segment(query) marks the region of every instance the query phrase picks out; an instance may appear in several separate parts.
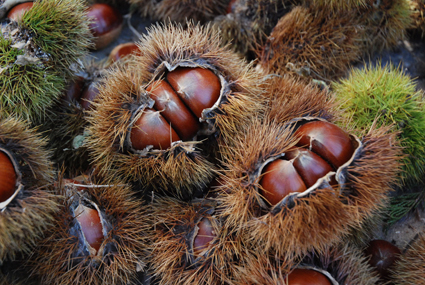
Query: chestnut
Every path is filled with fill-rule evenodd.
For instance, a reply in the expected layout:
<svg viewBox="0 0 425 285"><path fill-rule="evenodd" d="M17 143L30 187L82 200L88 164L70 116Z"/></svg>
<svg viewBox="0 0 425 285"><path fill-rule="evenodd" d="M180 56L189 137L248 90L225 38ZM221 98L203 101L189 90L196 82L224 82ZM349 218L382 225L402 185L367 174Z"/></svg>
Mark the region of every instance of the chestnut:
<svg viewBox="0 0 425 285"><path fill-rule="evenodd" d="M84 86L84 78L80 76L79 76L73 80L73 81L69 83L66 89L65 99L69 102L75 101L79 101L82 95L83 90Z"/></svg>
<svg viewBox="0 0 425 285"><path fill-rule="evenodd" d="M102 49L108 45L118 37L123 27L123 18L121 14L115 9L111 6L107 4L103 3L97 3L92 5L88 9L88 17L93 20L89 25L91 31L95 39L94 41L96 50Z"/></svg>
<svg viewBox="0 0 425 285"><path fill-rule="evenodd" d="M97 89L96 84L92 83L90 85L83 89L79 102L81 106L84 110L88 110L92 109L92 103L95 99L97 96L99 92L98 87Z"/></svg>
<svg viewBox="0 0 425 285"><path fill-rule="evenodd" d="M199 122L195 115L188 109L170 85L165 81L156 81L146 89L150 93L155 102L154 108L159 111L161 111L161 115L170 123L181 139L185 141L192 139L200 128Z"/></svg>
<svg viewBox="0 0 425 285"><path fill-rule="evenodd" d="M323 274L315 270L311 269L295 268L287 277L287 285L332 285L332 284L328 278Z"/></svg>
<svg viewBox="0 0 425 285"><path fill-rule="evenodd" d="M130 138L131 142L133 148L137 150L142 150L151 145L156 149L166 149L170 147L172 142L181 140L175 131L159 112L151 109L146 109L143 113L137 120L133 126L131 130L131 134Z"/></svg>
<svg viewBox="0 0 425 285"><path fill-rule="evenodd" d="M8 155L1 151L0 152L0 203L4 202L10 198L14 193L16 189L17 175L13 164Z"/></svg>
<svg viewBox="0 0 425 285"><path fill-rule="evenodd" d="M22 3L15 6L9 11L6 17L10 19L11 20L16 21L20 20L25 12L29 10L33 6L33 2L25 2L27 3Z"/></svg>
<svg viewBox="0 0 425 285"><path fill-rule="evenodd" d="M102 243L104 239L103 228L98 211L85 206L80 204L75 211L76 218L80 225L84 236L88 244L94 249L98 252Z"/></svg>
<svg viewBox="0 0 425 285"><path fill-rule="evenodd" d="M134 43L128 42L130 43L125 43L117 45L110 53L109 55L109 59L113 62L119 61L122 58L132 54L140 54L140 50L138 46Z"/></svg>
<svg viewBox="0 0 425 285"><path fill-rule="evenodd" d="M166 79L181 98L190 109L198 118L202 118L202 110L212 107L216 103L220 96L221 86L219 78L210 70L202 68L196 68L180 67L167 74Z"/></svg>
<svg viewBox="0 0 425 285"><path fill-rule="evenodd" d="M199 257L202 252L203 251L208 248L208 247L216 236L214 229L210 220L206 217L205 217L200 220L200 221L197 226L198 227L198 231L193 241L193 252L195 257Z"/></svg>
<svg viewBox="0 0 425 285"><path fill-rule="evenodd" d="M384 280L388 279L389 275L389 268L399 259L401 252L399 248L391 243L387 241L383 240L371 240L369 244L365 250L365 254L370 257L369 264L376 269L382 279Z"/></svg>
<svg viewBox="0 0 425 285"><path fill-rule="evenodd" d="M153 145L155 149L165 149L171 146L171 142L179 140L187 141L193 139L201 127L199 120L202 116L202 110L213 107L220 97L221 85L219 78L210 70L201 68L192 68L180 67L168 73L167 73L164 80L157 80L153 82L146 88L154 102L154 109L146 110L133 127L131 133L131 140L133 148L140 151L149 145Z"/></svg>
<svg viewBox="0 0 425 285"><path fill-rule="evenodd" d="M294 192L303 192L315 184L318 180L334 169L331 166L319 156L310 150L303 148L297 148L288 151L283 158L277 159L266 165L266 166L263 170L264 175L260 181L260 184L264 190L260 192L266 200L272 205L275 205L281 201L287 195Z"/></svg>
<svg viewBox="0 0 425 285"><path fill-rule="evenodd" d="M330 164L334 167L335 170L351 159L354 152L354 148L349 135L339 127L331 123L324 121L312 121L302 125L295 131L295 135L301 137L297 145L308 148L312 151L319 155Z"/></svg>

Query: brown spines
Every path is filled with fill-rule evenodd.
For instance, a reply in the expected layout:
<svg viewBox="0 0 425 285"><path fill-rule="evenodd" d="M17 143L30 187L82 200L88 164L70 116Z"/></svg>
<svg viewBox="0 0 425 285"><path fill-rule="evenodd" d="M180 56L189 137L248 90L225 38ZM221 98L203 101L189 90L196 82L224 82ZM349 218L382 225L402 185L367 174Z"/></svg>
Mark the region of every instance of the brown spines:
<svg viewBox="0 0 425 285"><path fill-rule="evenodd" d="M52 193L49 185L52 181L53 177L53 172L52 163L49 161L50 153L44 150L46 143L34 129L29 129L26 124L12 117L0 121L0 141L2 152L7 155L14 166L17 177L17 185L19 182L19 187L9 199L3 203L0 215L0 264L7 258L13 259L17 251L29 252L32 247L43 232L52 221L54 213L58 208L56 198Z"/></svg>
<svg viewBox="0 0 425 285"><path fill-rule="evenodd" d="M391 279L393 284L397 285L418 284L422 284L425 279L425 235L422 233L400 257L396 264L393 266Z"/></svg>
<svg viewBox="0 0 425 285"><path fill-rule="evenodd" d="M152 214L155 218L154 231L152 237L151 263L154 276L158 278L159 284L205 284L221 284L232 279L236 269L236 260L244 249L237 246L241 242L222 228L221 222L217 217L214 202L206 200L197 200L187 203L170 198L158 198L152 205ZM201 251L195 250L197 235L202 232L199 228L204 219L208 219L212 228L209 241Z"/></svg>
<svg viewBox="0 0 425 285"><path fill-rule="evenodd" d="M346 14L342 17L338 14L329 13L323 10L314 11L301 6L292 9L289 13L282 17L274 28L265 44L259 52L260 64L263 69L269 73L276 73L282 75L286 73L326 81L334 80L339 77L345 74L349 66L349 64L359 59L361 55L361 49L357 42L361 39L362 30L357 27L354 13Z"/></svg>
<svg viewBox="0 0 425 285"><path fill-rule="evenodd" d="M82 190L78 190L73 184L63 184L59 190L63 196L61 209L55 218L54 224L49 228L48 232L35 251L28 264L31 268L32 274L38 276L43 284L130 284L134 282L138 271L144 270L147 246L147 236L150 228L149 221L145 206L132 195L134 195L128 186L116 181L110 185L89 185ZM76 210L82 205L97 211L102 222L103 232L103 238L99 239L99 250L94 251L84 242L87 237L83 235L81 229L84 225L78 220L81 214Z"/></svg>
<svg viewBox="0 0 425 285"><path fill-rule="evenodd" d="M139 42L140 54L128 61L125 68L115 67L103 81L98 100L94 103L95 109L89 112L91 125L88 145L93 154L93 160L101 173L111 172L128 180L137 180L154 185L155 188L171 189L179 195L186 191L191 192L193 187L201 188L210 182L215 168L212 163L217 161L217 140L225 139L250 121L250 117L261 112L262 104L261 90L259 86L259 74L254 71L252 67L225 48L221 47L219 35L208 27L190 24L187 29L175 26L155 26ZM156 104L157 96L155 89L158 85L158 80L168 80L167 77L182 70L200 70L212 77L220 84L219 98L213 105L203 109L198 119L199 111L189 110L201 123L201 127L197 134L188 141L170 141L170 147L163 149L146 147L141 150L134 149L129 142L129 132L136 127L134 123L150 108L156 108L162 112L161 107ZM177 87L176 94L181 98L186 95L179 93ZM176 124L171 121L171 128Z"/></svg>
<svg viewBox="0 0 425 285"><path fill-rule="evenodd" d="M228 1L229 0L220 0L216 1L212 0L200 0L196 1L186 0L165 0L161 1L143 0L130 0L130 3L135 5L143 16L152 18L154 20L168 21L175 22L184 23L188 20L196 22L205 23L211 20L216 16L225 13Z"/></svg>

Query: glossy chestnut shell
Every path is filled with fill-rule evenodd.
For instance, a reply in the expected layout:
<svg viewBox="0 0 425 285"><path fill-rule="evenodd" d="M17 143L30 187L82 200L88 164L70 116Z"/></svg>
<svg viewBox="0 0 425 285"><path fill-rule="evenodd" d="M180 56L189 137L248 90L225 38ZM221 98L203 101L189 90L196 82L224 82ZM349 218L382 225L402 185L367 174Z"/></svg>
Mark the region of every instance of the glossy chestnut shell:
<svg viewBox="0 0 425 285"><path fill-rule="evenodd" d="M115 9L111 6L107 4L103 3L98 3L91 5L88 9L88 16L92 21L89 25L91 31L95 39L94 41L96 50L104 48L108 45L118 37L122 29L123 25L123 18L121 14Z"/></svg>
<svg viewBox="0 0 425 285"><path fill-rule="evenodd" d="M27 3L22 3L15 6L9 11L6 17L10 19L11 20L16 21L20 20L25 12L32 8L33 4L33 2L25 2Z"/></svg>
<svg viewBox="0 0 425 285"><path fill-rule="evenodd" d="M197 225L198 229L197 235L194 237L193 244L193 252L195 257L197 257L206 249L207 249L216 236L213 226L210 220L206 217L203 217Z"/></svg>
<svg viewBox="0 0 425 285"><path fill-rule="evenodd" d="M178 140L189 141L193 139L201 127L200 120L202 116L202 111L207 108L211 108L219 99L221 90L221 86L220 79L210 70L198 67L194 68L184 67L179 67L174 70L166 74L165 79L155 81L146 88L154 102L153 109L145 109L144 112L136 122L131 131L130 139L133 149L140 150L144 149L147 145L153 145L154 149L165 149L171 146L171 143Z"/></svg>
<svg viewBox="0 0 425 285"><path fill-rule="evenodd" d="M315 270L309 269L296 268L287 276L288 282L285 284L290 285L332 285L332 284L328 278L323 274Z"/></svg>
<svg viewBox="0 0 425 285"><path fill-rule="evenodd" d="M99 251L101 245L104 239L103 228L98 211L94 209L81 205L80 204L76 210L76 217L81 227L81 229L87 242L91 247L97 251Z"/></svg>
<svg viewBox="0 0 425 285"><path fill-rule="evenodd" d="M370 257L369 264L376 269L382 279L386 280L389 276L389 268L399 259L401 252L399 248L391 243L387 241L383 240L371 240L368 246L365 250L365 254Z"/></svg>
<svg viewBox="0 0 425 285"><path fill-rule="evenodd" d="M111 52L109 56L109 59L114 62L118 61L123 58L129 55L134 54L140 54L140 51L138 46L134 43L129 42L131 43L124 43L116 46Z"/></svg>
<svg viewBox="0 0 425 285"><path fill-rule="evenodd" d="M12 196L16 190L17 176L14 166L8 155L1 151L0 152L0 203L4 202Z"/></svg>

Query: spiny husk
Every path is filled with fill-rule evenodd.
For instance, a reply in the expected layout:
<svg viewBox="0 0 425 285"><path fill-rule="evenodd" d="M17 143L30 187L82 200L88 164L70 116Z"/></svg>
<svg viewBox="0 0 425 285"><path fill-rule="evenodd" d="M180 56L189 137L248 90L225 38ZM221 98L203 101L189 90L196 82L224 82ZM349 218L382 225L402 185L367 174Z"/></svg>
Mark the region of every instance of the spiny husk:
<svg viewBox="0 0 425 285"><path fill-rule="evenodd" d="M394 48L400 40L404 40L406 37L406 30L412 26L412 22L411 11L408 2L405 0L384 0L378 1L370 0L366 0L366 6L360 10L358 14L359 20L364 30L363 36L364 52L369 55L380 52L387 49Z"/></svg>
<svg viewBox="0 0 425 285"><path fill-rule="evenodd" d="M76 176L88 170L90 166L89 159L89 153L85 144L85 140L88 135L86 128L88 124L85 111L79 102L73 99L66 98L63 93L61 100L51 108L52 116L44 121L40 129L46 133L49 139L48 148L52 150L53 154L52 158L58 167L65 167L68 176ZM96 84L103 75L106 66L106 62L83 61L83 67L82 71L77 73L77 76L81 76L83 85L81 93L92 84Z"/></svg>
<svg viewBox="0 0 425 285"><path fill-rule="evenodd" d="M314 7L313 9L323 9L330 10L337 13L343 13L350 12L354 10L365 6L367 1L368 0L347 0L343 1L335 0L304 0L305 4L310 5Z"/></svg>
<svg viewBox="0 0 425 285"><path fill-rule="evenodd" d="M401 255L399 260L393 266L391 279L393 284L397 285L418 284L423 284L425 277L425 236L423 233L418 239L414 241L410 248L408 248L406 252Z"/></svg>
<svg viewBox="0 0 425 285"><path fill-rule="evenodd" d="M11 117L0 121L0 145L12 154L19 165L19 170L22 175L22 183L24 187L10 203L0 212L0 263L7 258L12 260L15 256L15 252L29 252L36 241L53 220L54 212L58 210L58 205L55 197L51 192L49 186L53 179L54 174L52 164L49 160L50 154L44 150L46 143L34 129L29 129L26 124Z"/></svg>
<svg viewBox="0 0 425 285"><path fill-rule="evenodd" d="M213 22L213 28L219 30L223 39L223 44L230 44L233 50L242 56L249 57L253 57L257 48L265 42L267 37L280 18L289 11L292 7L295 1L287 0L239 0L234 5L234 10L231 14L216 16Z"/></svg>
<svg viewBox="0 0 425 285"><path fill-rule="evenodd" d="M361 251L349 245L340 245L328 247L321 253L310 252L304 257L299 260L293 262L292 264L274 260L266 255L262 255L256 260L252 260L251 264L247 265L240 277L242 281L238 284L244 285L265 284L282 285L286 284L286 275L296 268L307 268L319 270L328 274L339 284L357 284L368 285L377 284L379 278L374 272L367 262L367 258L363 255Z"/></svg>
<svg viewBox="0 0 425 285"><path fill-rule="evenodd" d="M7 116L13 113L38 123L44 119L46 108L51 107L60 95L65 86L66 78L71 76L71 65L75 64L78 58L87 54L92 38L89 28L83 0L48 0L46 1L36 1L31 9L26 12L18 22L12 22L2 28L2 34L0 38L0 52L2 56L0 60L0 86L2 115Z"/></svg>
<svg viewBox="0 0 425 285"><path fill-rule="evenodd" d="M189 245L192 232L197 225L198 221L203 217L209 215L216 219L217 210L215 203L211 200L196 200L186 203L170 198L159 198L152 205L152 214L155 221L153 237L151 262L154 275L159 278L159 284L232 284L232 280L235 275L236 265L237 259L249 254L243 247L243 242L240 238L236 237L223 228L220 220L214 219L212 223L216 233L216 237L204 255L201 256L196 259L192 256L192 250Z"/></svg>
<svg viewBox="0 0 425 285"><path fill-rule="evenodd" d="M306 7L298 6L279 20L270 35L265 45L258 51L259 63L262 69L267 73L276 73L281 75L288 73L304 77L327 81L333 80L345 74L350 64L358 60L362 52L360 46L357 42L361 39L362 30L356 26L357 21L354 13L344 14L344 16L335 13L331 13L327 10L312 10Z"/></svg>
<svg viewBox="0 0 425 285"><path fill-rule="evenodd" d="M228 170L223 178L223 191L218 199L223 209L221 214L228 228L233 228L240 234L247 234L246 238L260 250L276 252L279 258L290 259L296 256L301 256L314 249L321 253L327 245L336 244L340 239L348 234L351 228L358 228L375 213L386 199L396 181L400 165L401 149L397 143L397 132L391 132L389 127L376 128L372 127L368 134L362 138L362 148L346 171L345 190L334 188L315 189L310 195L294 199L291 206L283 205L281 210L277 211L266 210L261 208L261 197L258 192L260 178L259 167L270 158L276 157L290 149L296 142L292 134L292 127L272 122L254 122L246 128L246 132L238 134L235 138L234 146L224 153L224 168Z"/></svg>
<svg viewBox="0 0 425 285"><path fill-rule="evenodd" d="M146 213L146 209L140 200L135 198L129 186L116 181L108 186L99 181L99 185L95 184L87 189L77 192L76 188L71 184L60 185L57 191L63 195L60 212L56 215L54 224L50 227L45 237L39 244L30 259L28 264L31 268L31 274L39 276L43 284L135 284L137 271L144 270L147 252L147 234L150 228L149 221L151 217ZM78 237L71 234L70 230L76 222L71 211L72 197L79 199L86 198L96 203L103 213L110 229L102 244L104 248L102 255L94 255L82 250Z"/></svg>
<svg viewBox="0 0 425 285"><path fill-rule="evenodd" d="M425 32L425 1L421 0L407 0L408 3L411 11L412 23L412 27L408 30L414 33L418 33L423 39Z"/></svg>
<svg viewBox="0 0 425 285"><path fill-rule="evenodd" d="M384 65L383 67L379 61L375 66L371 62L361 69L352 69L348 78L342 80L333 84L332 87L334 91L341 108L345 110L344 117L350 120L355 127L360 130L368 130L372 124L376 124L377 126L393 124L400 132L401 144L406 154L404 161L404 170L402 174L403 178L418 181L422 179L425 168L425 142L424 138L425 128L425 106L423 96L423 92L417 90L415 82L400 68L396 68L391 64Z"/></svg>
<svg viewBox="0 0 425 285"><path fill-rule="evenodd" d="M95 110L90 112L90 135L88 139L88 146L92 152L94 162L101 173L111 172L115 175L122 176L126 180L140 180L145 183L151 183L158 189L169 189L181 196L183 192L191 192L193 188L203 188L213 177L216 151L210 152L217 148L216 140L225 139L229 137L256 113L261 112L262 107L261 92L258 86L259 76L246 62L239 59L236 54L220 46L220 37L208 27L202 27L198 25L189 25L188 29L174 26L155 26L144 36L139 44L142 55L133 57L134 62L127 62L125 67L118 66L107 75L97 100L94 104ZM176 143L170 148L164 151L150 151L145 155L128 152L125 141L132 121L132 114L137 107L143 105L147 99L146 87L164 71L164 61L173 66L182 63L193 63L202 62L221 75L229 82L230 94L226 95L226 102L219 106L220 111L214 114L212 120L218 132L201 141Z"/></svg>
<svg viewBox="0 0 425 285"><path fill-rule="evenodd" d="M141 15L145 17L149 17L154 20L177 22L184 24L187 20L192 20L195 22L205 23L212 20L215 16L220 15L225 13L228 1L229 0L199 0L195 1L189 0L164 0L160 1L148 0L129 0L129 2L139 8Z"/></svg>

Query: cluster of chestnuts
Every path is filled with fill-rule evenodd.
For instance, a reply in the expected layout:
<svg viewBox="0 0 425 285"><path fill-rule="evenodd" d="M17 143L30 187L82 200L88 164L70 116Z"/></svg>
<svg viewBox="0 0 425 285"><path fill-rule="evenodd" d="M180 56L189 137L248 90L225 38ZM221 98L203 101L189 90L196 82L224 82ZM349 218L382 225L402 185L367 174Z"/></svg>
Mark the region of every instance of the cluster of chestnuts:
<svg viewBox="0 0 425 285"><path fill-rule="evenodd" d="M386 223L385 216L394 189L420 182L424 169L425 103L409 77L392 66L370 70L366 68L358 81L350 67L359 60L395 46L410 30L422 28L421 12L425 7L421 0L349 0L345 1L305 0L173 0L161 1L139 0L0 0L0 284L144 284L203 284L207 285L302 284L424 284L425 254L423 236L418 236L406 250L378 236L375 229ZM367 109L372 121L358 110L364 94L388 109ZM364 79L367 75L375 80L371 85ZM133 41L122 40L130 33ZM395 97L399 108L391 107Z"/></svg>

